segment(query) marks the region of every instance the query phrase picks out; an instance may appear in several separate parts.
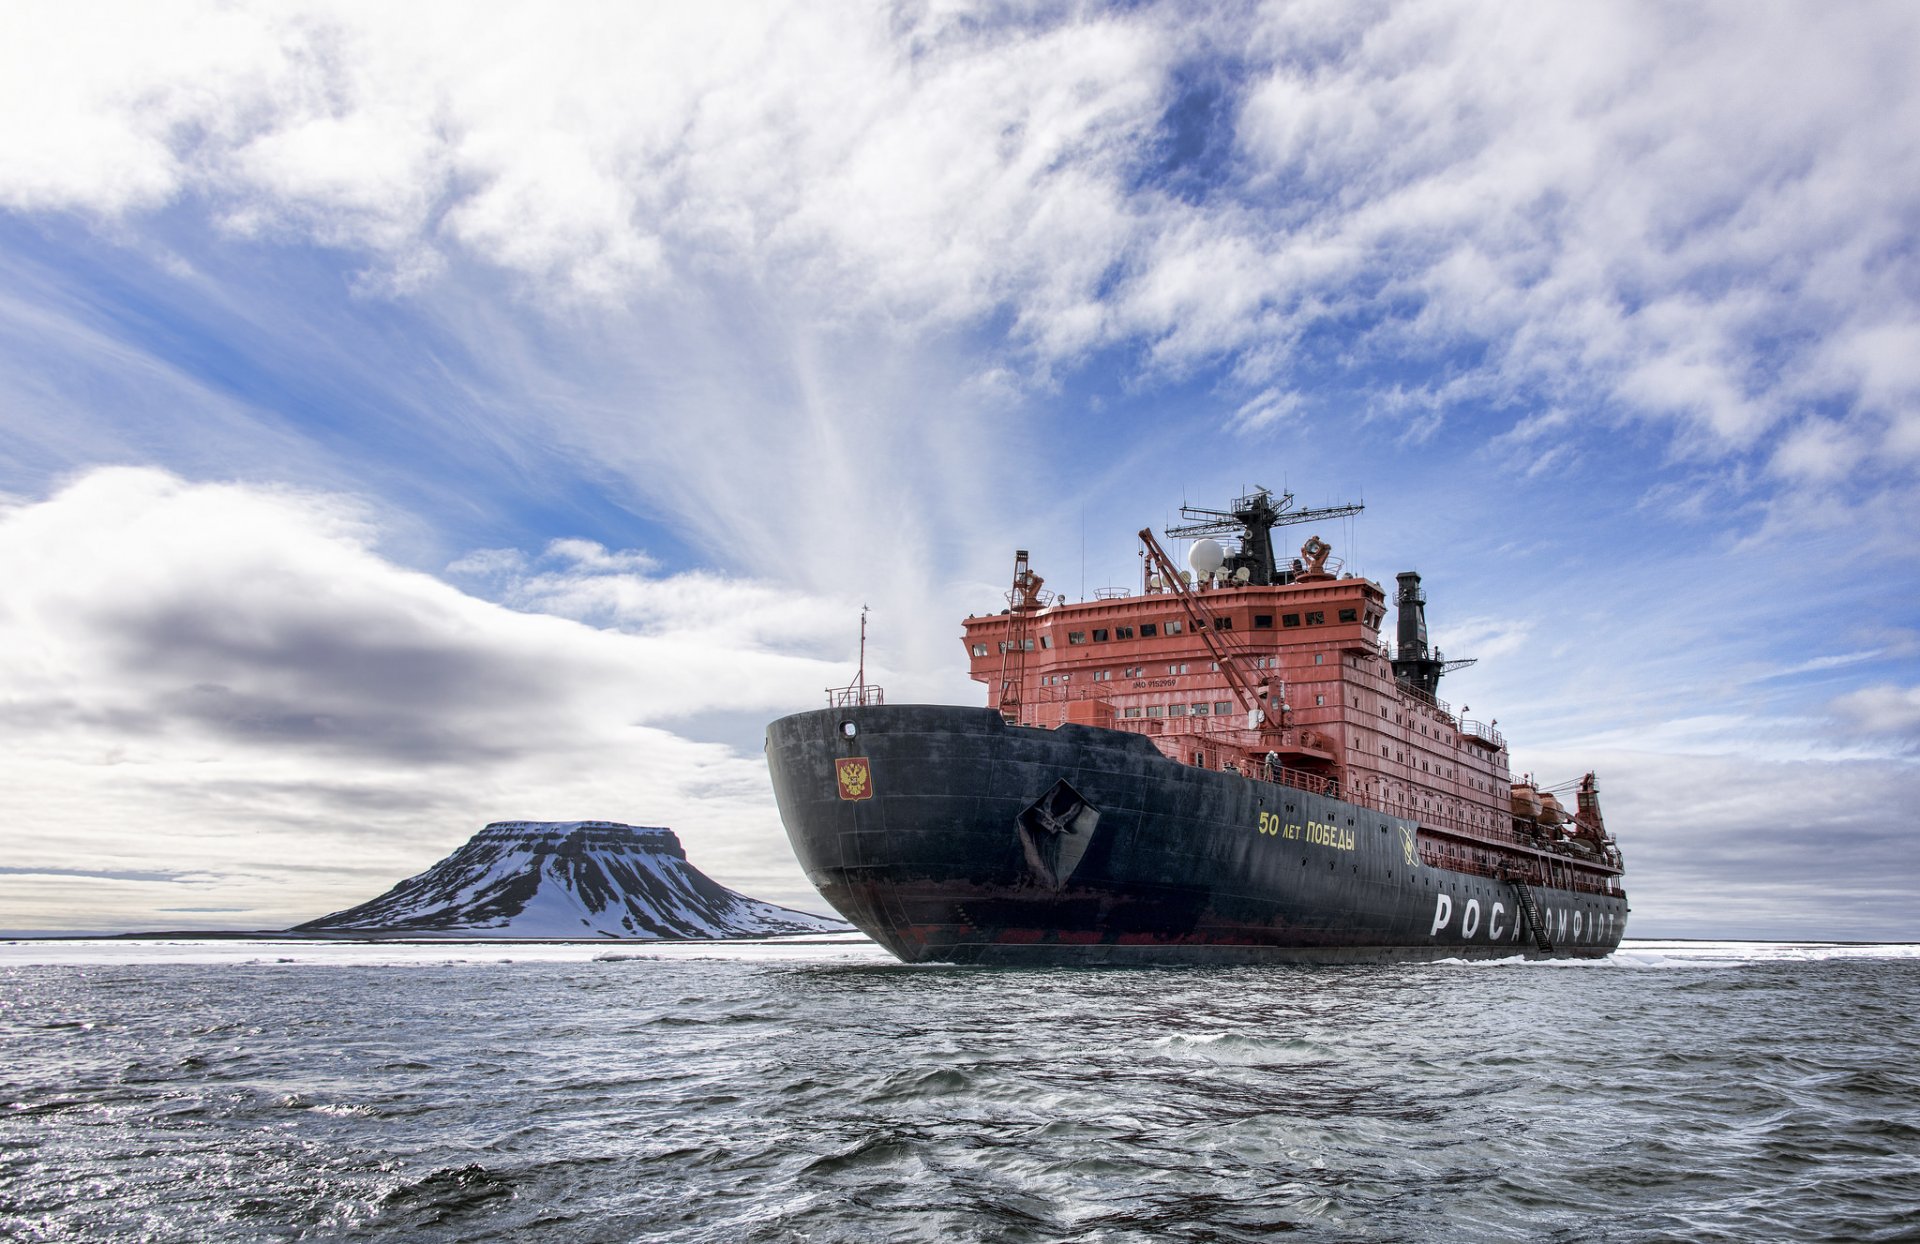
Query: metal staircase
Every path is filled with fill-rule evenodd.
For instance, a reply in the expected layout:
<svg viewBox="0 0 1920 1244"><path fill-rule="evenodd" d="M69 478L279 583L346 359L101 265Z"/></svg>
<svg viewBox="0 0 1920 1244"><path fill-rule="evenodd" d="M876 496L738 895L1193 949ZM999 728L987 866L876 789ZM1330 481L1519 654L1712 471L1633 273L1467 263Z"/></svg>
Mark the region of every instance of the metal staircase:
<svg viewBox="0 0 1920 1244"><path fill-rule="evenodd" d="M1551 954L1554 950L1536 900L1527 884L1521 878L1509 877L1508 882L1516 894L1519 907L1524 914L1538 949L1543 953Z"/></svg>

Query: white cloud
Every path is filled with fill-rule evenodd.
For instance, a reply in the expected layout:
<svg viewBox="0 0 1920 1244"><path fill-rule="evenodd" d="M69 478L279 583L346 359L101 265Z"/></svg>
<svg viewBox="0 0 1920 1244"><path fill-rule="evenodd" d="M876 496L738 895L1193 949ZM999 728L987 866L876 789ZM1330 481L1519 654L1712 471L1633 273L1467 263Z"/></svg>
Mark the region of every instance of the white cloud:
<svg viewBox="0 0 1920 1244"><path fill-rule="evenodd" d="M1832 707L1848 724L1864 733L1900 736L1920 735L1920 686L1903 687L1887 684L1878 684L1850 692L1837 698Z"/></svg>
<svg viewBox="0 0 1920 1244"><path fill-rule="evenodd" d="M1237 427L1250 431L1257 431L1279 422L1297 417L1304 403L1298 393L1268 387L1235 410L1233 421Z"/></svg>
<svg viewBox="0 0 1920 1244"><path fill-rule="evenodd" d="M1686 454L1760 456L1797 485L1835 486L1868 453L1910 466L1919 455L1910 344L1916 316L1909 231L1920 172L1920 84L1909 71L1920 19L1900 6L1685 11L1651 5L1528 8L1292 6L1199 19L1178 6L983 19L949 8L496 5L478 22L463 5L313 5L256 9L220 5L24 10L0 54L0 91L0 204L123 216L196 196L237 230L293 233L367 251L404 287L467 255L517 274L548 298L655 299L678 287L737 282L792 323L971 326L998 312L1040 378L1106 344L1144 342L1146 366L1174 373L1212 361L1234 362L1259 426L1261 393L1297 365L1314 333L1339 332L1346 367L1483 350L1476 381L1440 403L1519 392L1608 420L1637 413L1674 423ZM1246 67L1219 102L1230 161L1179 196L1156 183L1186 65L1219 64L1225 47ZM1409 412L1429 436L1445 409Z"/></svg>
<svg viewBox="0 0 1920 1244"><path fill-rule="evenodd" d="M775 713L813 705L843 667L780 651L773 638L734 644L731 632L670 627L642 637L501 607L381 559L365 513L343 497L234 485L190 484L155 470L107 469L85 476L48 501L0 511L0 572L10 586L0 612L0 777L16 807L32 810L10 836L9 866L90 870L121 906L86 915L90 881L0 875L11 928L48 920L99 927L161 927L183 881L119 876L196 870L228 879L192 881L200 903L243 898L261 923L283 924L362 899L430 861L491 819L601 817L677 827L697 862L729 882L788 901L809 899L776 821L761 759L671 734L674 720L700 712ZM662 580L654 587L674 602L711 586ZM807 602L766 592L760 602L775 612Z"/></svg>
<svg viewBox="0 0 1920 1244"><path fill-rule="evenodd" d="M1046 356L1067 356L1117 335L1145 334L1169 360L1246 348L1352 302L1354 285L1393 273L1384 295L1419 299L1422 335L1487 337L1503 372L1549 383L1576 360L1612 371L1623 395L1700 420L1716 437L1743 444L1793 412L1754 396L1759 335L1826 323L1845 327L1861 395L1878 401L1887 383L1874 342L1911 329L1911 303L1899 286L1920 94L1905 68L1917 23L1895 6L1716 14L1630 6L1478 12L1464 7L1272 10L1243 30L1157 9L991 24L949 13L769 6L749 11L680 6L494 6L483 23L459 6L314 6L296 10L134 6L109 23L40 8L10 43L11 125L0 149L0 202L123 213L203 190L249 228L289 223L388 254L453 245L525 274L614 297L707 255L821 289L817 308L856 302L966 319L1008 302L1024 337ZM1136 182L1159 146L1179 64L1242 43L1255 69L1236 117L1241 168L1195 203L1171 200Z"/></svg>

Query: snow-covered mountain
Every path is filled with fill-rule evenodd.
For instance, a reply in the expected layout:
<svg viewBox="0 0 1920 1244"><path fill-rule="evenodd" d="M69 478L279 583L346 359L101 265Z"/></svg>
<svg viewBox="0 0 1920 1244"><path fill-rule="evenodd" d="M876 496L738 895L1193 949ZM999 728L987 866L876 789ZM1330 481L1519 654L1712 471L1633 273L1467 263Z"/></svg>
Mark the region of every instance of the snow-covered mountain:
<svg viewBox="0 0 1920 1244"><path fill-rule="evenodd" d="M445 859L369 902L296 926L293 933L373 932L422 936L449 935L544 938L715 938L848 930L848 924L751 899L718 884L687 862L684 850L672 830L599 821L551 822L506 821L490 824Z"/></svg>

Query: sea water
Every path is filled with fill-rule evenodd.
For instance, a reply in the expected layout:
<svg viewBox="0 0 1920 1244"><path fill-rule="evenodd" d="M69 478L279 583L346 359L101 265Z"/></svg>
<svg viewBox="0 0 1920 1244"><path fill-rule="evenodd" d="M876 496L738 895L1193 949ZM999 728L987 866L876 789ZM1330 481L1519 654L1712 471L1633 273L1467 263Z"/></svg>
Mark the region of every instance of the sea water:
<svg viewBox="0 0 1920 1244"><path fill-rule="evenodd" d="M722 946L224 943L0 943L0 1237L36 1240L687 1240L691 1241L1658 1240L1916 1239L1920 1226L1920 948L1632 943L1608 962L1028 971L904 966L857 940Z"/></svg>

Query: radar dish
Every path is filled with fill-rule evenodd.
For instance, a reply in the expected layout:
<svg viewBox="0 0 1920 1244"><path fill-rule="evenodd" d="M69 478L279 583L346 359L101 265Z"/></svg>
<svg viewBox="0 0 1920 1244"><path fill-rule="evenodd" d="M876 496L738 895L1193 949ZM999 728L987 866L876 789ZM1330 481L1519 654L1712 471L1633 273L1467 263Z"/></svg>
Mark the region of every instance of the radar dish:
<svg viewBox="0 0 1920 1244"><path fill-rule="evenodd" d="M1202 578L1208 577L1221 568L1225 559L1224 551L1219 543L1211 539L1201 539L1194 544L1189 551L1187 560L1194 571Z"/></svg>

